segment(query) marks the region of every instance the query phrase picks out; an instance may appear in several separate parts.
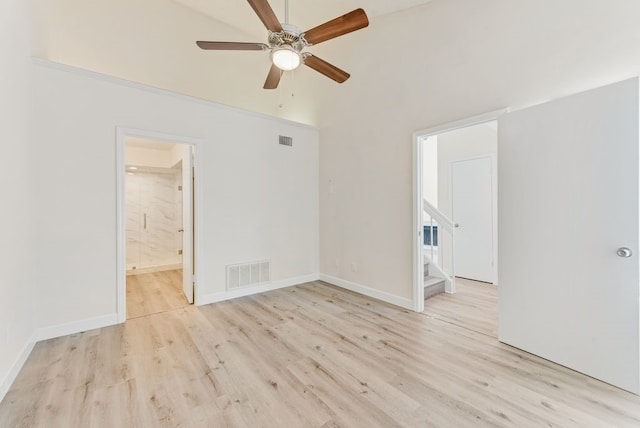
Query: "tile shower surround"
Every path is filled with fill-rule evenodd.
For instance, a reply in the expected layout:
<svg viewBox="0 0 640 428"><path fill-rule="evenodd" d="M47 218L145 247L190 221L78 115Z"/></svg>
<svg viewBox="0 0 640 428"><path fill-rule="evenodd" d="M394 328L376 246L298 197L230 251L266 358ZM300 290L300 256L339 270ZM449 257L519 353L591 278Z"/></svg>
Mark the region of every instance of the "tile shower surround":
<svg viewBox="0 0 640 428"><path fill-rule="evenodd" d="M126 258L127 270L173 265L182 263L182 256L177 253L182 247L182 233L177 231L182 228L182 193L178 188L181 183L181 169L155 169L151 171L142 171L128 172L126 176L126 231L127 241ZM146 212L146 230L144 223L144 216Z"/></svg>

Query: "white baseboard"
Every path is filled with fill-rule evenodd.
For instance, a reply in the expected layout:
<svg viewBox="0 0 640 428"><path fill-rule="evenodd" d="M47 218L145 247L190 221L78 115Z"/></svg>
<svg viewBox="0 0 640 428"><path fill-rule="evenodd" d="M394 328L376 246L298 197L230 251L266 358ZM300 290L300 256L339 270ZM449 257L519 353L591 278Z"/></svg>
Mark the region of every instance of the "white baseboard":
<svg viewBox="0 0 640 428"><path fill-rule="evenodd" d="M37 329L35 335L36 341L46 340L54 338L96 329L118 324L118 316L115 312L114 314L107 315L61 324Z"/></svg>
<svg viewBox="0 0 640 428"><path fill-rule="evenodd" d="M388 303L397 306L414 311L413 301L410 299L404 298L366 286L335 277L323 274L320 274L320 280L339 287Z"/></svg>
<svg viewBox="0 0 640 428"><path fill-rule="evenodd" d="M16 359L10 370L0 384L0 402L2 401L12 385L33 349L36 342L34 333L25 345L20 353Z"/></svg>
<svg viewBox="0 0 640 428"><path fill-rule="evenodd" d="M210 294L202 296L196 301L196 305L199 306L247 296L293 286L319 280L319 275L316 273L303 276L290 278L282 280L275 281L265 284L252 287L248 287L236 290Z"/></svg>
<svg viewBox="0 0 640 428"><path fill-rule="evenodd" d="M411 300L338 278L322 274L312 274L303 276L285 279L254 287L245 288L228 292L215 293L203 296L195 304L204 305L279 289L319 280L403 308L413 310L413 304ZM36 342L118 324L118 318L117 313L63 324L37 329L16 360L10 371L0 384L0 401L3 399L29 356Z"/></svg>
<svg viewBox="0 0 640 428"><path fill-rule="evenodd" d="M22 351L17 358L6 377L0 382L0 402L9 390L37 342L76 333L104 327L117 324L117 314L110 315L102 316L58 325L40 328L36 329Z"/></svg>
<svg viewBox="0 0 640 428"><path fill-rule="evenodd" d="M154 266L150 267L140 268L128 270L126 272L126 276L138 275L142 274L159 272L182 269L184 265L180 264L170 264L168 265Z"/></svg>

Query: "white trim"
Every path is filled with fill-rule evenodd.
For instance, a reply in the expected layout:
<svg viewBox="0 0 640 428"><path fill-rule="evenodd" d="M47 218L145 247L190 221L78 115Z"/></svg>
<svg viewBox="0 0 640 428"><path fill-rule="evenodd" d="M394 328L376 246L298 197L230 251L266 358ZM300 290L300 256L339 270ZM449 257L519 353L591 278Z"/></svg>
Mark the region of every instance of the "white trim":
<svg viewBox="0 0 640 428"><path fill-rule="evenodd" d="M451 219L450 219L425 199L423 197L423 211L427 213L438 222L438 224L443 226L449 230L449 231L453 231L455 225Z"/></svg>
<svg viewBox="0 0 640 428"><path fill-rule="evenodd" d="M30 339L27 342L20 353L17 357L9 371L0 384L0 402L2 401L10 389L13 383L17 377L34 347L36 342L35 338L35 334L34 333Z"/></svg>
<svg viewBox="0 0 640 428"><path fill-rule="evenodd" d="M61 324L37 329L35 333L35 341L41 341L64 336L110 326L118 324L118 314L112 314Z"/></svg>
<svg viewBox="0 0 640 428"><path fill-rule="evenodd" d="M501 116L509 112L509 108L501 109L464 119L416 131L412 134L413 154L414 158L413 167L413 204L414 208L413 219L414 230L413 237L414 245L413 256L414 287L412 309L417 312L424 312L424 251L422 239L423 203L423 140L431 136L458 129L496 120ZM497 258L494 264L497 265Z"/></svg>
<svg viewBox="0 0 640 428"><path fill-rule="evenodd" d="M414 189L413 208L414 231L413 236L414 255L413 268L414 273L413 278L414 283L412 309L420 313L424 311L424 243L423 232L424 204L423 167L424 147L422 138L414 134L413 154L414 158L413 167L413 185Z"/></svg>
<svg viewBox="0 0 640 428"><path fill-rule="evenodd" d="M123 323L126 319L126 227L125 199L126 195L125 136L125 131L117 128L116 133L116 311L118 315L118 323Z"/></svg>
<svg viewBox="0 0 640 428"><path fill-rule="evenodd" d="M101 316L73 322L46 327L36 329L26 343L5 377L0 383L0 401L2 401L20 372L37 342L90 330L111 326L118 323L118 318L117 314L111 314L109 315Z"/></svg>
<svg viewBox="0 0 640 428"><path fill-rule="evenodd" d="M435 274L431 276L440 277L445 283L445 293L450 294L455 294L456 292L455 280L455 276L451 276L441 268L438 264L434 263L430 263L429 267L430 275L435 272ZM424 289L424 285L422 288Z"/></svg>
<svg viewBox="0 0 640 428"><path fill-rule="evenodd" d="M508 113L510 111L509 107L497 110L464 119L435 126L417 131L413 133L414 139L424 138L441 134L447 132L487 122L493 121L504 114Z"/></svg>
<svg viewBox="0 0 640 428"><path fill-rule="evenodd" d="M142 274L160 272L172 270L178 270L183 268L183 264L179 263L181 264L176 264L157 266L142 268L131 269L126 271L126 276L133 276Z"/></svg>
<svg viewBox="0 0 640 428"><path fill-rule="evenodd" d="M96 72L44 59L33 57L32 61L34 65L42 67L65 72L114 84L152 93L170 97L189 102L205 105L211 107L243 114L259 118L273 120L280 122L284 124L301 128L315 130L320 130L315 126L293 121L270 115L227 105L192 96L186 95L144 84L127 80Z"/></svg>
<svg viewBox="0 0 640 428"><path fill-rule="evenodd" d="M320 280L325 282L351 291L369 297L397 306L410 310L414 310L414 302L410 299L404 298L363 285L352 282L335 277L323 274L320 274ZM422 291L424 294L424 289Z"/></svg>
<svg viewBox="0 0 640 428"><path fill-rule="evenodd" d="M117 297L117 305L118 323L126 322L126 247L125 186L126 175L125 164L125 138L130 137L144 138L174 144L188 144L193 147L194 185L194 222L193 226L194 234L193 238L195 254L193 254L195 268L193 274L194 278L198 278L198 270L200 266L201 245L199 236L203 236L202 217L202 177L201 156L199 155L203 140L196 138L173 135L155 131L151 131L132 128L116 127L116 184L117 206L116 210L117 222L117 252L116 263L117 283L116 287ZM198 305L201 297L197 283L194 290L194 303Z"/></svg>
<svg viewBox="0 0 640 428"><path fill-rule="evenodd" d="M275 281L265 284L252 287L248 287L236 290L209 294L201 297L196 304L199 306L233 299L257 294L293 286L315 281L319 279L319 274L311 274L308 275L296 277Z"/></svg>

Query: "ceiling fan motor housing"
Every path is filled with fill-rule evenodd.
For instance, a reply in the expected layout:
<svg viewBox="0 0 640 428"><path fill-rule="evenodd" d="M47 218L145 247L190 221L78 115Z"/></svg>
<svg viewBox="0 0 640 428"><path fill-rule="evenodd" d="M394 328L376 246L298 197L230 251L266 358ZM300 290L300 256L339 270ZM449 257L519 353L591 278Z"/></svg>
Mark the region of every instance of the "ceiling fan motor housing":
<svg viewBox="0 0 640 428"><path fill-rule="evenodd" d="M310 45L308 44L304 37L304 33L301 32L298 27L290 24L282 23L283 32L269 32L269 36L268 40L271 47L276 48L285 45L291 46L295 51L300 52L305 47Z"/></svg>
<svg viewBox="0 0 640 428"><path fill-rule="evenodd" d="M348 73L321 59L309 52L301 52L306 48L369 26L368 18L362 7L303 32L296 27L288 23L288 0L285 0L285 23L281 23L273 11L268 0L246 0L269 32L268 39L268 44L261 43L211 41L196 41L197 45L202 49L211 50L258 51L270 50L272 62L270 70L264 85L264 89L276 89L283 72L297 68L301 63L339 83L343 83L350 77Z"/></svg>

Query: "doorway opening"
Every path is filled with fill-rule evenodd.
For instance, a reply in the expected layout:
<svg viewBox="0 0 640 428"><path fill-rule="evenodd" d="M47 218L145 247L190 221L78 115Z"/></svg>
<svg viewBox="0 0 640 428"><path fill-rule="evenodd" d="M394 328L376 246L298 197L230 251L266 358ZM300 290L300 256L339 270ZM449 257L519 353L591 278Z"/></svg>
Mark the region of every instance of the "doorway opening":
<svg viewBox="0 0 640 428"><path fill-rule="evenodd" d="M118 234L119 238L118 275L118 316L120 322L130 319L184 307L194 303L196 295L195 278L196 264L195 233L195 209L196 199L194 169L195 143L179 138L147 133L121 131L118 140Z"/></svg>
<svg viewBox="0 0 640 428"><path fill-rule="evenodd" d="M416 231L414 253L414 310L424 312L424 300L441 293L456 294L456 278L463 278L479 283L497 284L497 117L505 111L500 111L414 133L414 155L415 165L414 189L415 207L414 216Z"/></svg>

